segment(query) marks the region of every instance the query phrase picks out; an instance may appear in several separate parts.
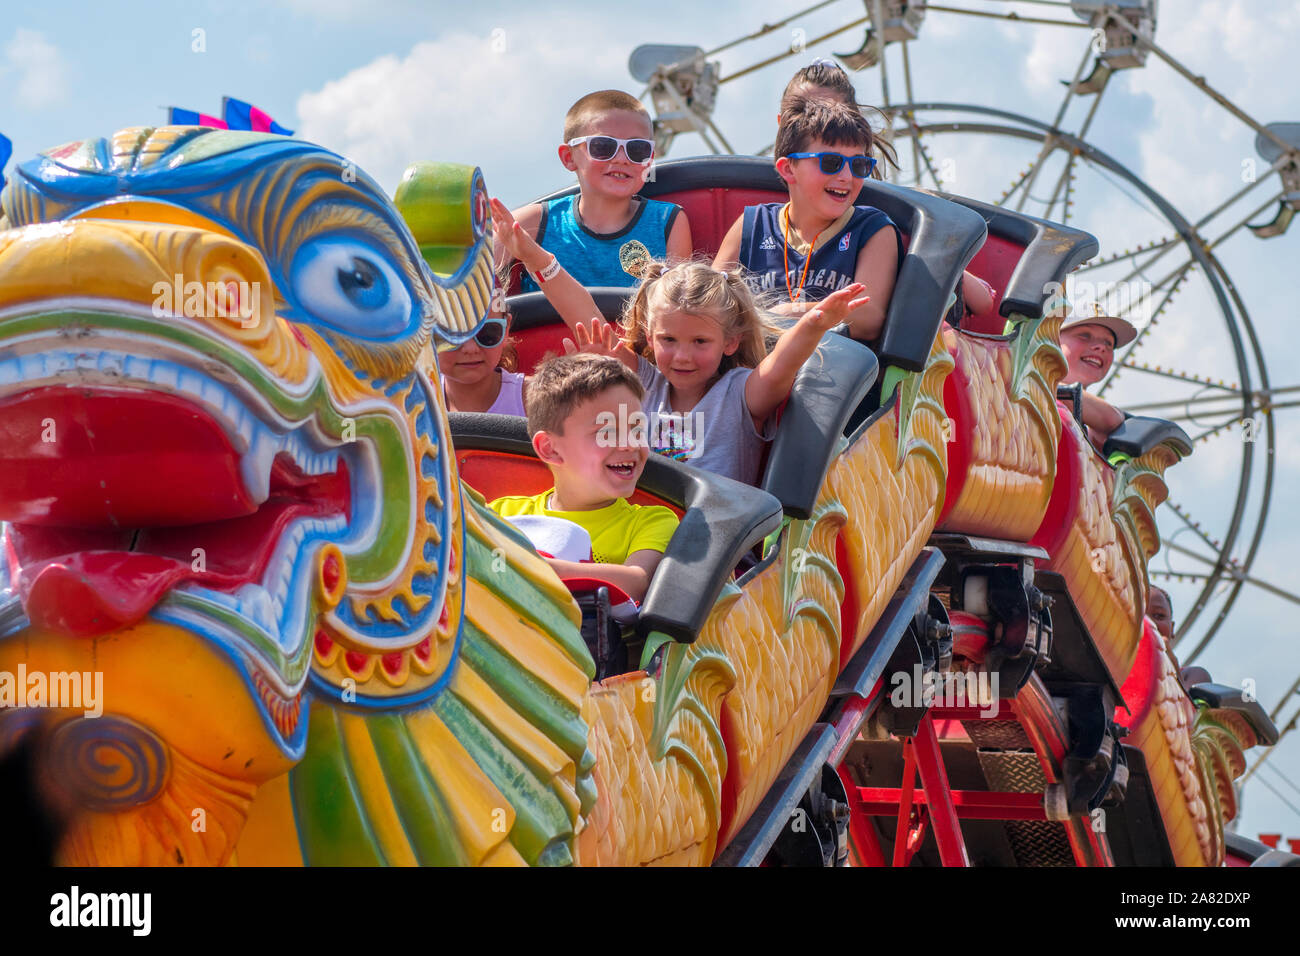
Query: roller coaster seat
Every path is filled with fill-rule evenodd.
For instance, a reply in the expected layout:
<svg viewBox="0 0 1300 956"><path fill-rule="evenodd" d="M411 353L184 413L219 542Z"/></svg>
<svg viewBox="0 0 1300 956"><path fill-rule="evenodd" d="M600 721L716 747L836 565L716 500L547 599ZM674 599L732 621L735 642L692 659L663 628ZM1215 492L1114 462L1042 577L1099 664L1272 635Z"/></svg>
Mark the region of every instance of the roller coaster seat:
<svg viewBox="0 0 1300 956"><path fill-rule="evenodd" d="M1030 542L1054 555L1063 542L1080 502L1084 481L1080 468L1078 453L1081 442L1086 442L1090 451L1110 467L1110 456L1117 453L1130 458L1139 457L1163 442L1169 442L1183 457L1192 453L1191 440L1179 425L1165 420L1131 415L1107 440L1104 453L1097 450L1082 432L1068 426L1075 417L1074 408L1058 399L1057 406L1063 427L1058 447L1055 479L1047 510L1039 529Z"/></svg>
<svg viewBox="0 0 1300 956"><path fill-rule="evenodd" d="M1005 331L1005 319L1016 313L1031 318L1042 318L1054 284L1064 285L1066 275L1079 265L1097 254L1099 245L1095 237L1086 232L960 196L936 193L944 198L979 214L985 220L988 236L983 245L970 261L969 271L990 283L994 289L994 309L966 318L961 327L967 331L997 335Z"/></svg>
<svg viewBox="0 0 1300 956"><path fill-rule="evenodd" d="M693 642L731 573L747 553L781 525L781 505L773 496L761 490L653 454L648 460L632 503L666 505L681 518L642 604L635 631L643 637L655 631L682 642ZM450 413L451 432L462 479L489 500L504 494L537 494L552 485L549 469L535 456L523 418L485 414Z"/></svg>
<svg viewBox="0 0 1300 956"><path fill-rule="evenodd" d="M1110 461L1117 455L1127 458L1137 458L1164 442L1171 442L1183 457L1192 453L1191 439L1180 426L1167 420L1145 416L1135 416L1126 413L1124 422L1109 435L1101 453Z"/></svg>

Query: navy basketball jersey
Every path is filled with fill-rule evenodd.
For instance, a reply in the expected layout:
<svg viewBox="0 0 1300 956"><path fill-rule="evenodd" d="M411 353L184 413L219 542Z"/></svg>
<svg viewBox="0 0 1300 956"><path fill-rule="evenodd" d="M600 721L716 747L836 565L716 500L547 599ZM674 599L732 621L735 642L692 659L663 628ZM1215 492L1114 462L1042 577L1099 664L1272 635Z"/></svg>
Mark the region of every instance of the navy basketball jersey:
<svg viewBox="0 0 1300 956"><path fill-rule="evenodd" d="M787 250L779 216L784 203L767 203L748 207L744 210L739 262L748 272L749 284L756 294L776 293L782 301L788 298L788 290L797 290L805 270L806 257L790 246ZM807 301L818 301L853 282L860 250L876 232L885 227L894 228L900 265L904 254L901 238L892 220L881 210L867 206L857 206L841 231L819 246L812 254L803 286L803 298Z"/></svg>

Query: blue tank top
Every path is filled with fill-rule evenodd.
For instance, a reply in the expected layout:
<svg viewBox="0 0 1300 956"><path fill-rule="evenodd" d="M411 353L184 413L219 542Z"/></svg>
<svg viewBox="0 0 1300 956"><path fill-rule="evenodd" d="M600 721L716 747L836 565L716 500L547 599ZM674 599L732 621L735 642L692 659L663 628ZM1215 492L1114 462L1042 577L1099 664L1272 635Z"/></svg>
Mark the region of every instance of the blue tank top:
<svg viewBox="0 0 1300 956"><path fill-rule="evenodd" d="M783 256L785 241L779 215L785 203L767 203L747 207L744 211L739 257L740 264L747 270L750 286L757 294L778 293L783 301L787 296L787 277L790 289L797 289L804 271L805 257L791 246ZM818 301L853 282L860 250L882 227L894 228L900 265L904 254L901 237L889 216L875 207L858 206L843 229L824 243L812 254L803 287L803 295L806 301ZM785 262L790 266L787 276Z"/></svg>
<svg viewBox="0 0 1300 956"><path fill-rule="evenodd" d="M603 286L630 287L638 284L640 267L647 258L663 259L666 255L667 238L681 209L676 204L640 199L630 222L620 231L608 235L592 232L578 219L576 209L577 193L549 201L544 205L536 239L543 248L555 255L567 272L585 287ZM526 271L521 282L522 292L537 291L538 286Z"/></svg>

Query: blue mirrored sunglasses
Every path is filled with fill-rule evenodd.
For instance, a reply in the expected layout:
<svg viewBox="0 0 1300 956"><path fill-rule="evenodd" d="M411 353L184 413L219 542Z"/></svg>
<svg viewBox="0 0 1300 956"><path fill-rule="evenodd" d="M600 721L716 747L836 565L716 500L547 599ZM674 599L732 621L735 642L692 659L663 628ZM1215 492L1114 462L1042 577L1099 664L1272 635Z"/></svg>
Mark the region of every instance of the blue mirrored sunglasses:
<svg viewBox="0 0 1300 956"><path fill-rule="evenodd" d="M815 158L819 159L819 168L822 173L829 175L837 174L847 161L850 166L850 174L856 178L864 179L870 175L876 165L877 159L863 155L849 156L835 152L801 152L788 154L789 159Z"/></svg>
<svg viewBox="0 0 1300 956"><path fill-rule="evenodd" d="M506 334L506 320L503 316L498 318L487 318L474 336L474 341L482 348L488 349L496 347L502 343Z"/></svg>

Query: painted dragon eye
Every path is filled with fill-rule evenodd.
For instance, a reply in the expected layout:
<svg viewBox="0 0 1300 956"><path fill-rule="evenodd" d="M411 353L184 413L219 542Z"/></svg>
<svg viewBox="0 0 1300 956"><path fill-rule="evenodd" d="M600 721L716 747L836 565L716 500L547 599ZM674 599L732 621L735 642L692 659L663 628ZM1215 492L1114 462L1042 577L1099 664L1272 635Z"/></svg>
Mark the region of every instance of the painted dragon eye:
<svg viewBox="0 0 1300 956"><path fill-rule="evenodd" d="M350 300L360 308L369 310L381 307L389 298L388 284L375 265L366 259L353 256L350 268L340 268L337 273L339 287Z"/></svg>
<svg viewBox="0 0 1300 956"><path fill-rule="evenodd" d="M411 295L396 271L378 251L359 241L340 238L324 238L307 242L297 253L290 271L290 284L297 300L310 319L362 338L379 338L399 335L408 331L413 321Z"/></svg>

